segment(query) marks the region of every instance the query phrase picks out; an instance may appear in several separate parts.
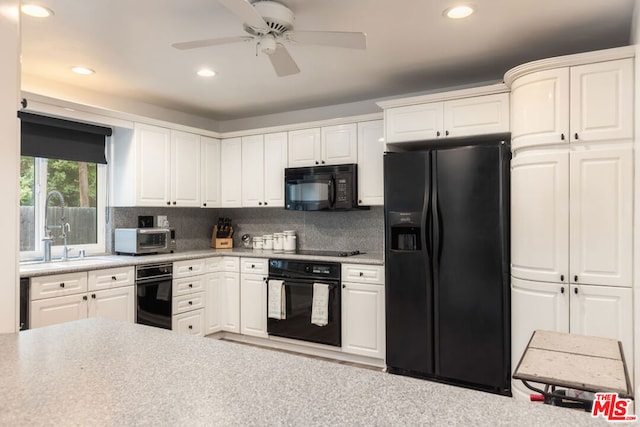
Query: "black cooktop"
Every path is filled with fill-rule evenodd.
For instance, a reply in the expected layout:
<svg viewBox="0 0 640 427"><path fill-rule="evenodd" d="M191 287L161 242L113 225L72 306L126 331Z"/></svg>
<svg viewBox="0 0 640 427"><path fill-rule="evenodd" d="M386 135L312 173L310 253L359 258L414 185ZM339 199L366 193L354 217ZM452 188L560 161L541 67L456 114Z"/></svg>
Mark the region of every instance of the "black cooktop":
<svg viewBox="0 0 640 427"><path fill-rule="evenodd" d="M304 255L321 256L325 256L344 257L358 255L365 253L357 250L353 251L338 251L316 250L296 250L296 254Z"/></svg>

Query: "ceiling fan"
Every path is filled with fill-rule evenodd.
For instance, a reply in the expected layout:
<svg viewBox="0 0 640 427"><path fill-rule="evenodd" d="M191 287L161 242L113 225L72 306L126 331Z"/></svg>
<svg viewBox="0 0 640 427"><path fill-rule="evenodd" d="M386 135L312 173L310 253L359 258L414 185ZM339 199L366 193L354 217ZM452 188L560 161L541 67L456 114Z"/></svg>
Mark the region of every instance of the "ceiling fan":
<svg viewBox="0 0 640 427"><path fill-rule="evenodd" d="M256 52L259 50L268 56L276 73L280 77L299 73L300 70L283 43L288 42L294 42L357 49L366 49L366 35L361 32L309 31L293 31L294 14L289 8L278 2L264 0L251 3L247 0L217 0L225 7L243 21L244 30L251 35L199 40L171 44L174 48L184 50L240 42L245 42L257 39Z"/></svg>

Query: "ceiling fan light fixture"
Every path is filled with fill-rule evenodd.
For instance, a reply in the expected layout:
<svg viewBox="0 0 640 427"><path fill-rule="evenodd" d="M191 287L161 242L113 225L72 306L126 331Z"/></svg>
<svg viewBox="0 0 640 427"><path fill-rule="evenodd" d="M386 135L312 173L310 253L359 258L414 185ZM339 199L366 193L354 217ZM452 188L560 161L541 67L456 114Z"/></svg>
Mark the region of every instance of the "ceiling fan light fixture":
<svg viewBox="0 0 640 427"><path fill-rule="evenodd" d="M82 75L90 75L95 74L95 71L92 69L85 67L79 66L75 66L70 69L74 72L74 73Z"/></svg>
<svg viewBox="0 0 640 427"><path fill-rule="evenodd" d="M39 18L45 18L54 15L53 10L43 6L37 4L31 3L26 3L21 6L21 12L29 16Z"/></svg>
<svg viewBox="0 0 640 427"><path fill-rule="evenodd" d="M216 74L216 72L210 69L206 68L203 68L197 71L197 75L201 77L214 77Z"/></svg>
<svg viewBox="0 0 640 427"><path fill-rule="evenodd" d="M466 5L462 5L454 6L449 8L444 11L444 16L445 16L451 19L461 19L465 18L469 16L475 12L475 8L468 4L464 4Z"/></svg>
<svg viewBox="0 0 640 427"><path fill-rule="evenodd" d="M262 37L258 43L259 50L269 56L276 52L277 46L274 36L268 35Z"/></svg>

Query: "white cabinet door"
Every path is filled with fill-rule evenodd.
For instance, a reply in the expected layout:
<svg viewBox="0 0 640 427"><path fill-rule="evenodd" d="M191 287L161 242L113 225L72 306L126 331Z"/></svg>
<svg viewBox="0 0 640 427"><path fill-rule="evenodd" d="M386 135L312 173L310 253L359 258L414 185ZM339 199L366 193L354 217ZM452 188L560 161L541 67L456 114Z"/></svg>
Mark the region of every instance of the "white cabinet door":
<svg viewBox="0 0 640 427"><path fill-rule="evenodd" d="M242 206L247 207L253 207L262 206L264 198L264 152L263 135L253 135L241 138L242 152Z"/></svg>
<svg viewBox="0 0 640 427"><path fill-rule="evenodd" d="M275 207L284 207L284 171L287 166L287 153L288 141L286 132L264 134L264 206Z"/></svg>
<svg viewBox="0 0 640 427"><path fill-rule="evenodd" d="M512 356L511 365L514 372L533 333L537 329L556 331L569 333L569 285L529 281L512 278L511 297L511 347ZM512 380L514 396L522 400L529 400L530 391L518 380Z"/></svg>
<svg viewBox="0 0 640 427"><path fill-rule="evenodd" d="M553 144L568 141L569 121L569 68L560 68L532 73L517 79L513 84L511 90L511 120L512 146L513 150L527 146Z"/></svg>
<svg viewBox="0 0 640 427"><path fill-rule="evenodd" d="M555 153L537 154L515 157L511 163L511 253L512 275L519 278L551 282L569 282L569 264L569 153L565 150L559 150Z"/></svg>
<svg viewBox="0 0 640 427"><path fill-rule="evenodd" d="M135 127L137 170L138 169L136 186L138 195L136 205L141 206L165 206L170 203L171 165L171 141L169 129L136 123Z"/></svg>
<svg viewBox="0 0 640 427"><path fill-rule="evenodd" d="M354 123L349 124L321 127L321 164L342 164L357 163L358 159L357 146L357 125Z"/></svg>
<svg viewBox="0 0 640 427"><path fill-rule="evenodd" d="M221 290L223 277L222 273L216 272L218 273L211 273L205 276L205 335L211 334L222 330L221 313L221 303L222 305Z"/></svg>
<svg viewBox="0 0 640 427"><path fill-rule="evenodd" d="M571 285L570 312L570 333L598 336L615 339L622 342L625 359L628 361L628 366L633 367L633 331L632 320L633 316L632 303L632 289L607 286ZM630 373L632 379L634 374Z"/></svg>
<svg viewBox="0 0 640 427"><path fill-rule="evenodd" d="M87 294L78 294L74 295L43 299L31 302L30 307L30 327L35 328L73 321L86 318L87 316Z"/></svg>
<svg viewBox="0 0 640 427"><path fill-rule="evenodd" d="M239 273L231 272L221 272L222 282L220 288L220 292L219 296L220 300L220 317L223 330L236 333L240 333L240 280Z"/></svg>
<svg viewBox="0 0 640 427"><path fill-rule="evenodd" d="M444 108L442 102L431 103L390 108L384 111L385 133L385 138L387 143L411 141L426 139L433 139L443 135L444 119Z"/></svg>
<svg viewBox="0 0 640 427"><path fill-rule="evenodd" d="M571 84L570 128L571 132L570 138L571 142L578 141L611 140L616 139L629 139L633 137L633 60L629 58L620 60L603 62L572 67L570 72Z"/></svg>
<svg viewBox="0 0 640 427"><path fill-rule="evenodd" d="M213 138L201 137L201 199L202 207L209 208L216 207L220 207L221 203L220 192L221 181L220 166L220 140Z"/></svg>
<svg viewBox="0 0 640 427"><path fill-rule="evenodd" d="M342 296L342 348L344 352L362 355L380 359L384 358L385 347L384 342L384 286L356 283L343 283Z"/></svg>
<svg viewBox="0 0 640 427"><path fill-rule="evenodd" d="M242 207L242 147L240 138L229 138L221 141L221 207Z"/></svg>
<svg viewBox="0 0 640 427"><path fill-rule="evenodd" d="M623 286L632 286L633 188L633 153L630 149L580 151L571 153L570 176L570 213L571 283Z"/></svg>
<svg viewBox="0 0 640 427"><path fill-rule="evenodd" d="M181 207L200 207L200 190L201 174L200 167L201 165L200 136L194 134L171 130L171 205Z"/></svg>
<svg viewBox="0 0 640 427"><path fill-rule="evenodd" d="M319 128L314 128L310 129L298 130L288 132L288 167L301 167L319 165L322 156L321 147L321 137Z"/></svg>
<svg viewBox="0 0 640 427"><path fill-rule="evenodd" d="M127 286L123 287L96 291L89 294L88 303L88 317L100 317L114 320L118 320L133 323L135 322L135 299L134 286Z"/></svg>
<svg viewBox="0 0 640 427"><path fill-rule="evenodd" d="M181 333L199 336L204 336L204 313L202 309L200 309L176 315L172 317L172 330Z"/></svg>
<svg viewBox="0 0 640 427"><path fill-rule="evenodd" d="M454 100L444 102L444 137L455 137L506 132L509 132L509 93L501 93L499 94L473 97Z"/></svg>
<svg viewBox="0 0 640 427"><path fill-rule="evenodd" d="M267 338L267 286L265 280L265 276L253 274L242 274L240 287L241 331L242 334Z"/></svg>
<svg viewBox="0 0 640 427"><path fill-rule="evenodd" d="M385 148L383 120L375 120L377 121L361 122L357 124L358 132L358 204L366 206L378 205L382 206L384 202L383 159Z"/></svg>

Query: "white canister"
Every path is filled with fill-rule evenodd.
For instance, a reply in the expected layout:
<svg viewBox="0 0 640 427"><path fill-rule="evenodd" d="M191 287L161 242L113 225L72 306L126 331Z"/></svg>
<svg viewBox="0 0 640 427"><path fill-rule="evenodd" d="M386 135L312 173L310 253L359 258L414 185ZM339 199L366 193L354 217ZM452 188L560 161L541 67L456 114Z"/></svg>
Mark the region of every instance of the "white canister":
<svg viewBox="0 0 640 427"><path fill-rule="evenodd" d="M253 238L253 249L263 249L263 237L259 236L257 236Z"/></svg>
<svg viewBox="0 0 640 427"><path fill-rule="evenodd" d="M269 234L263 236L263 249L268 250L272 250L273 248L273 235Z"/></svg>
<svg viewBox="0 0 640 427"><path fill-rule="evenodd" d="M296 250L296 239L297 239L295 235L285 235L284 238L284 251L289 252L295 252Z"/></svg>
<svg viewBox="0 0 640 427"><path fill-rule="evenodd" d="M280 252L284 250L284 233L274 233L273 236L273 250L276 252Z"/></svg>
<svg viewBox="0 0 640 427"><path fill-rule="evenodd" d="M286 236L294 236L296 235L296 231L294 230L286 230L282 233Z"/></svg>

